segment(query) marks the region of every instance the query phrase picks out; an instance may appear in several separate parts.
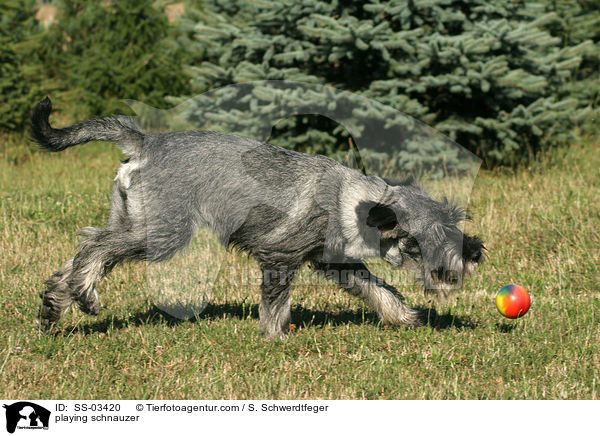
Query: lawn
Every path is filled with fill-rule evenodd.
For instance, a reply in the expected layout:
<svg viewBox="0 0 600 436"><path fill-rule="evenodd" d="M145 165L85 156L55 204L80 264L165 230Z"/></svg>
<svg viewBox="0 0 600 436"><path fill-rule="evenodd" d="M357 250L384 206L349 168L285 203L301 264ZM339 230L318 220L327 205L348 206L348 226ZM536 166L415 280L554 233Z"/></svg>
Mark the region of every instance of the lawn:
<svg viewBox="0 0 600 436"><path fill-rule="evenodd" d="M156 309L153 280L157 273L141 264L118 267L98 286L103 309L96 319L72 310L63 318L59 335L39 335L35 321L43 282L73 254L79 227L105 225L110 189L120 156L116 146L95 143L58 154L42 154L9 137L0 150L0 319L4 326L0 341L0 397L42 399L462 399L598 399L600 390L600 171L600 141L585 139L566 149L555 150L529 166L514 170L481 171L476 181L469 210L474 219L466 227L483 238L489 251L487 260L454 299L444 303L430 302L415 285L402 284L403 293L410 305L435 305L441 315L437 326L411 330L382 326L363 304L328 283L300 280L292 292L292 331L287 341L266 341L257 334L259 290L252 278L258 271L255 264L242 254L222 252L209 239L199 238L201 257L223 266L209 273L214 284L208 307L199 317L181 321ZM502 319L494 304L496 290L508 283L518 283L529 290L534 300L529 314L518 320ZM166 272L185 281L194 274L184 261ZM386 267L375 262L374 269L384 272Z"/></svg>

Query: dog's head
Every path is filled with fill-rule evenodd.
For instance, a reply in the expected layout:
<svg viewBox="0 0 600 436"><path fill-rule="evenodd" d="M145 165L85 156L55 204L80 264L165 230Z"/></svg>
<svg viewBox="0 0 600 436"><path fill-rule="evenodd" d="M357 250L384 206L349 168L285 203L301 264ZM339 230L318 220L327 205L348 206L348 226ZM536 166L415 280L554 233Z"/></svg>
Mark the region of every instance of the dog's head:
<svg viewBox="0 0 600 436"><path fill-rule="evenodd" d="M426 292L434 292L445 296L449 290L460 288L465 275L471 273L483 260L485 247L478 237L465 234L457 226L468 217L465 212L445 199L440 202L431 199L425 190L411 180L396 186L391 186L384 202L363 202L359 206L367 226L377 228L379 232L380 256L387 262L395 266L408 266L416 271L418 277L423 283Z"/></svg>

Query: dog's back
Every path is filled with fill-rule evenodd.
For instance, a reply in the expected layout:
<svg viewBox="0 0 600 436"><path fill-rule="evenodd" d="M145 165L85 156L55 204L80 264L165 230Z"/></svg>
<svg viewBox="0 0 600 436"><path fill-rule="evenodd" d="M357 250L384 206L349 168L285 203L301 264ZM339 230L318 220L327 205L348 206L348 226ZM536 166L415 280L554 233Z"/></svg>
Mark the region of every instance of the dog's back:
<svg viewBox="0 0 600 436"><path fill-rule="evenodd" d="M308 220L314 221L321 212L316 206L315 188L328 172L335 171L340 164L328 158L303 154L246 138L205 131L180 131L146 136L140 154L123 165L135 165L141 183L149 230L162 227L164 222L186 227L192 222L194 227L209 226L224 244L237 244L252 251L255 246L271 250L284 241L289 248L293 235L287 230L297 228ZM148 211L160 211L160 213L149 216ZM286 231L277 232L279 227Z"/></svg>
<svg viewBox="0 0 600 436"><path fill-rule="evenodd" d="M47 98L35 108L32 120L33 137L41 148L50 151L60 151L75 145L95 140L116 142L129 157L119 168L115 181L109 224L124 230L144 224L148 245L148 260L166 260L191 240L196 229L201 226L209 226L223 244L236 244L258 257L273 257L275 253L285 254L289 260L295 255L299 263L310 251L318 251L324 242L328 216L319 203L335 204L344 180L361 175L324 156L304 154L247 138L208 131L181 131L145 135L131 119L123 116L100 118L61 129L50 128L48 119L52 106Z"/></svg>

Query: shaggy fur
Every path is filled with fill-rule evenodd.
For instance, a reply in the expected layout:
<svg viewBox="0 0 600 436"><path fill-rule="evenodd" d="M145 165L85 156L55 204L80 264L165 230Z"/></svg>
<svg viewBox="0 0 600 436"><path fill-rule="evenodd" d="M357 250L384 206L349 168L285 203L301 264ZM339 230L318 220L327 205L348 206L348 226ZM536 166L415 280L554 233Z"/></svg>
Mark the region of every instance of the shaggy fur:
<svg viewBox="0 0 600 436"><path fill-rule="evenodd" d="M396 325L418 327L430 321L434 311L412 309L404 304L396 290L370 274L361 260L378 256L394 266L410 266L418 270L426 290L459 288L464 275L481 261L483 248L480 239L463 234L456 225L466 217L463 212L445 201L436 202L412 179L396 182L362 174L326 157L303 154L246 138L205 131L183 131L145 135L129 118L121 116L97 119L54 130L48 122L52 102L46 98L35 107L32 119L32 136L42 149L53 152L94 140L115 141L129 157L120 167L114 182L110 216L106 229L86 228L77 254L47 281L40 312L40 324L43 329L51 329L73 301L88 314L97 314L100 307L95 284L117 264L124 261L166 261L188 244L199 227L209 226L223 245L235 245L245 250L257 260L263 270L262 297L260 305L260 330L268 337L283 337L290 323L290 285L297 269L307 262L352 294L361 298L386 322Z"/></svg>

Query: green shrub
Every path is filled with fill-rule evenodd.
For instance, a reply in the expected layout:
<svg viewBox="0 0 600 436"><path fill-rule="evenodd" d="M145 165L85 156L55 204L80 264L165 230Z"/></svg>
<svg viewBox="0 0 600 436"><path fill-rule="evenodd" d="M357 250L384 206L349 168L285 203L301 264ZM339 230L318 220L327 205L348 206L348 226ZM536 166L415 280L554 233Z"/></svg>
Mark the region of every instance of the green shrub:
<svg viewBox="0 0 600 436"><path fill-rule="evenodd" d="M33 1L3 0L0 4L0 130L21 130L27 124L32 102L42 95L36 72L35 59L31 57L33 51L23 42L34 38L41 30L33 18L35 11Z"/></svg>
<svg viewBox="0 0 600 436"><path fill-rule="evenodd" d="M91 113L96 115L114 112L117 108L123 110L120 99L134 99L156 107L167 107L164 97L168 95L180 95L188 91L188 79L182 70L183 52L174 41L176 28L170 25L164 12L154 7L152 1L124 0L100 3L96 1L76 0L63 0L57 3L59 11L56 22L49 28L45 40L43 57L48 75L59 78L66 88L80 90L79 96L88 107Z"/></svg>

